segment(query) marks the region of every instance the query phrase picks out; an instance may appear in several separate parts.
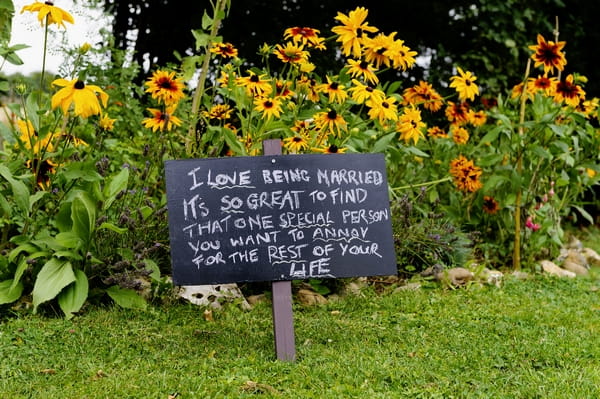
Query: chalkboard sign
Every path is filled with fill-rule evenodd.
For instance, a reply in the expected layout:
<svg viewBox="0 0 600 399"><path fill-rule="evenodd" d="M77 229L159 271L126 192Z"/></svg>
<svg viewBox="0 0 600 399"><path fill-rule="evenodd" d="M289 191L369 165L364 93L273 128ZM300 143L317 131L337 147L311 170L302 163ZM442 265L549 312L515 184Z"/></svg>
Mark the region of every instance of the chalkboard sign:
<svg viewBox="0 0 600 399"><path fill-rule="evenodd" d="M385 275L397 273L392 232L385 164L383 154L308 154L178 160L165 161L173 281L177 285L217 284L221 283Z"/></svg>

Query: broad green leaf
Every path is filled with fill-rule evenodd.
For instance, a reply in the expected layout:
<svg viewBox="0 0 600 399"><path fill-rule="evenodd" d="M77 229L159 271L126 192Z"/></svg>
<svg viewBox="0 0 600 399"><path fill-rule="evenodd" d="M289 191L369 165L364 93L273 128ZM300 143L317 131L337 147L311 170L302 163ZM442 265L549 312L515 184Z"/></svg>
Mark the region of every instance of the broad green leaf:
<svg viewBox="0 0 600 399"><path fill-rule="evenodd" d="M136 309L140 309L145 310L147 306L146 302L135 290L129 289L124 289L117 286L112 286L107 288L106 292L116 304L124 308Z"/></svg>
<svg viewBox="0 0 600 399"><path fill-rule="evenodd" d="M40 249L36 246L29 243L25 243L18 245L18 246L9 252L8 258L9 262L13 262L17 257L17 256L23 252L30 253L38 252L39 250Z"/></svg>
<svg viewBox="0 0 600 399"><path fill-rule="evenodd" d="M127 187L129 176L129 168L124 168L116 175L111 178L109 183L105 186L103 191L104 199L103 209L105 210L109 208L115 200L118 193L126 189Z"/></svg>
<svg viewBox="0 0 600 399"><path fill-rule="evenodd" d="M73 318L73 313L79 311L85 302L88 296L89 285L87 277L83 271L79 270L74 270L75 277L75 281L72 283L62 291L60 293L58 297L58 302L67 319Z"/></svg>
<svg viewBox="0 0 600 399"><path fill-rule="evenodd" d="M594 220L593 216L588 213L585 209L579 206L575 205L572 206L588 221L593 225L594 224Z"/></svg>
<svg viewBox="0 0 600 399"><path fill-rule="evenodd" d="M92 200L83 192L79 192L72 202L71 209L72 231L87 243L91 238L95 226L96 216L96 207Z"/></svg>
<svg viewBox="0 0 600 399"><path fill-rule="evenodd" d="M24 287L21 281L15 284L13 279L11 279L0 282L0 304L5 304L14 302L20 298Z"/></svg>
<svg viewBox="0 0 600 399"><path fill-rule="evenodd" d="M424 152L413 146L410 146L406 148L406 151L420 157L427 158L431 157L430 156L430 155Z"/></svg>
<svg viewBox="0 0 600 399"><path fill-rule="evenodd" d="M500 133L505 127L501 126L497 126L489 131L480 141L480 144L489 143L495 141Z"/></svg>
<svg viewBox="0 0 600 399"><path fill-rule="evenodd" d="M193 30L191 31L194 37L195 41L196 51L198 51L208 45L210 37L210 35L206 33L201 30Z"/></svg>
<svg viewBox="0 0 600 399"><path fill-rule="evenodd" d="M27 268L28 264L26 259L22 259L20 263L18 265L15 272L13 277L12 284L10 287L11 290L15 288L20 282L20 280L24 272Z"/></svg>
<svg viewBox="0 0 600 399"><path fill-rule="evenodd" d="M71 249L75 249L80 247L84 243L81 237L72 231L64 232L56 234L54 241L57 245L52 246L53 250Z"/></svg>
<svg viewBox="0 0 600 399"><path fill-rule="evenodd" d="M10 205L2 193L0 193L0 208L4 213L6 217L10 217L12 214L12 209Z"/></svg>
<svg viewBox="0 0 600 399"><path fill-rule="evenodd" d="M47 191L38 191L29 197L29 212L31 212L33 204L34 204L48 193Z"/></svg>
<svg viewBox="0 0 600 399"><path fill-rule="evenodd" d="M222 128L221 131L225 140L227 144L234 153L236 155L246 155L246 151L242 143L238 139L236 135L230 129L226 128Z"/></svg>
<svg viewBox="0 0 600 399"><path fill-rule="evenodd" d="M0 165L0 175L6 179L9 183L13 192L14 200L18 208L26 214L29 210L30 206L29 203L29 199L30 195L29 190L25 184L21 181L13 178L12 174L8 168L4 165Z"/></svg>
<svg viewBox="0 0 600 399"><path fill-rule="evenodd" d="M146 268L152 271L151 275L150 276L153 280L158 281L160 280L160 270L158 266L153 260L149 259L144 259L143 261L145 264Z"/></svg>
<svg viewBox="0 0 600 399"><path fill-rule="evenodd" d="M395 137L395 133L389 133L391 134L384 135L377 140L373 146L372 151L373 152L377 153L378 152L383 152L388 148L390 143Z"/></svg>
<svg viewBox="0 0 600 399"><path fill-rule="evenodd" d="M36 312L39 305L54 298L68 285L75 281L75 276L73 272L71 263L69 261L52 258L44 265L38 274L35 282L32 294L33 297L34 313Z"/></svg>
<svg viewBox="0 0 600 399"><path fill-rule="evenodd" d="M206 30L210 28L213 24L213 18L209 16L206 10L204 10L204 13L202 17L201 23L202 29Z"/></svg>
<svg viewBox="0 0 600 399"><path fill-rule="evenodd" d="M74 180L79 179L90 182L99 181L103 180L103 178L95 169L93 163L78 162L74 162L65 166L61 174L69 180Z"/></svg>

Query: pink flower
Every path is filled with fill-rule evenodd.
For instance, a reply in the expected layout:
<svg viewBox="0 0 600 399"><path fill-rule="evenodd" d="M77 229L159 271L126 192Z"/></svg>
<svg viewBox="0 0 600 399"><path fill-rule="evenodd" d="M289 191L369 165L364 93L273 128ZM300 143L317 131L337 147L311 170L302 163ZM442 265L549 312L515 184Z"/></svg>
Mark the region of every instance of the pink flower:
<svg viewBox="0 0 600 399"><path fill-rule="evenodd" d="M541 228L541 225L536 223L533 223L532 217L530 215L526 220L525 227L535 232Z"/></svg>

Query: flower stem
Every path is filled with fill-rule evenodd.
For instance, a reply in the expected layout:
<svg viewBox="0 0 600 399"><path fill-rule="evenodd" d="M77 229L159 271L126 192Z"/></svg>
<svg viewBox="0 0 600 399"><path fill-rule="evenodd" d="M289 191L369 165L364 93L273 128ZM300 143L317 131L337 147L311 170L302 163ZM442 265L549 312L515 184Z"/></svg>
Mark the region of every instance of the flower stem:
<svg viewBox="0 0 600 399"><path fill-rule="evenodd" d="M392 191L396 191L408 189L416 187L420 187L431 186L448 181L449 181L453 178L449 176L446 176L446 177L439 179L431 181L416 184L412 184L403 186L395 187L391 188Z"/></svg>
<svg viewBox="0 0 600 399"><path fill-rule="evenodd" d="M43 90L44 86L44 81L46 65L47 48L48 30L49 15L46 15L46 20L44 32L43 51L42 67L40 77L40 90ZM41 102L41 95L39 99Z"/></svg>
<svg viewBox="0 0 600 399"><path fill-rule="evenodd" d="M521 212L522 192L522 188L520 185L516 194L515 205L515 229L513 255L513 269L517 271L521 270L521 255L520 251L521 241ZM523 89L521 95L521 99L518 131L519 137L519 143L521 143L522 137L524 134L524 129L523 124L524 124L527 95L527 93L525 85L530 72L531 59L529 59L526 68L525 76L523 82ZM523 154L519 148L519 153L517 159L516 171L517 175L521 175L523 166L522 163L522 158Z"/></svg>
<svg viewBox="0 0 600 399"><path fill-rule="evenodd" d="M211 56L210 48L217 34L227 2L226 0L217 0L213 10L214 10L214 15L208 41L205 47L205 53L203 63L194 94L191 107L188 134L186 142L186 153L190 154L193 145L191 138L195 136L194 134L196 127L201 99L204 92L204 88L209 69Z"/></svg>

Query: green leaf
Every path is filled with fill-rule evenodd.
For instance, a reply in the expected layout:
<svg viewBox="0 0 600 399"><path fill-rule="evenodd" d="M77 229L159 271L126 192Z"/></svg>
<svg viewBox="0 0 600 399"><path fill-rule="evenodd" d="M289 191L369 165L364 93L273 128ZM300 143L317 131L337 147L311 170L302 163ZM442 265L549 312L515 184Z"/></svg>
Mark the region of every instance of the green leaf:
<svg viewBox="0 0 600 399"><path fill-rule="evenodd" d="M145 310L147 306L146 302L135 290L129 289L124 289L117 286L112 286L107 288L106 292L116 304L124 308L135 309L140 309Z"/></svg>
<svg viewBox="0 0 600 399"><path fill-rule="evenodd" d="M384 152L388 148L390 143L395 137L396 133L394 132L389 134L381 136L373 145L372 152L378 153L376 152Z"/></svg>
<svg viewBox="0 0 600 399"><path fill-rule="evenodd" d="M74 233L86 243L90 241L95 226L96 216L96 208L91 199L83 192L79 192L72 202L71 211L71 219L73 223L72 228L73 233Z"/></svg>
<svg viewBox="0 0 600 399"><path fill-rule="evenodd" d="M75 281L59 293L58 300L59 305L65 314L66 318L69 319L73 317L73 313L79 311L85 302L88 296L89 285L87 277L83 271L79 270L75 270Z"/></svg>
<svg viewBox="0 0 600 399"><path fill-rule="evenodd" d="M129 168L124 168L117 175L112 177L109 183L104 187L103 194L105 199L103 206L103 211L109 208L115 200L119 192L126 190L128 182L129 176Z"/></svg>
<svg viewBox="0 0 600 399"><path fill-rule="evenodd" d="M213 26L213 18L209 16L206 10L206 8L202 17L201 24L203 30L206 30Z"/></svg>
<svg viewBox="0 0 600 399"><path fill-rule="evenodd" d="M151 275L150 276L153 280L158 281L160 280L160 270L158 266L153 260L149 259L144 259L143 261L145 264L146 268L152 271Z"/></svg>
<svg viewBox="0 0 600 399"><path fill-rule="evenodd" d="M575 205L572 206L588 221L593 225L594 223L594 218L583 208L579 206Z"/></svg>
<svg viewBox="0 0 600 399"><path fill-rule="evenodd" d="M406 148L406 151L420 157L427 158L431 157L430 156L430 155L424 152L413 146L410 146Z"/></svg>
<svg viewBox="0 0 600 399"><path fill-rule="evenodd" d="M222 128L221 131L225 140L227 144L233 152L237 155L246 155L246 151L243 145L238 139L234 132L227 128Z"/></svg>
<svg viewBox="0 0 600 399"><path fill-rule="evenodd" d="M65 166L62 171L62 175L69 180L74 180L79 179L90 182L99 181L103 180L103 178L94 168L93 164L89 163L81 162L74 162Z"/></svg>
<svg viewBox="0 0 600 399"><path fill-rule="evenodd" d="M37 310L37 307L42 303L50 300L56 297L63 288L75 281L75 276L73 272L71 263L68 261L52 258L44 265L38 274L35 282L32 294L33 296L34 314Z"/></svg>
<svg viewBox="0 0 600 399"><path fill-rule="evenodd" d="M20 282L14 283L13 279L11 279L0 282L0 304L4 304L11 303L19 299L23 291L24 285Z"/></svg>
<svg viewBox="0 0 600 399"><path fill-rule="evenodd" d="M210 39L210 35L206 33L205 33L201 30L193 30L191 31L194 37L195 41L196 51L198 51L208 45Z"/></svg>
<svg viewBox="0 0 600 399"><path fill-rule="evenodd" d="M30 195L29 190L25 184L21 181L13 178L12 174L8 168L4 165L0 165L0 175L6 179L9 183L13 192L14 200L18 208L26 214L29 210L29 199Z"/></svg>
<svg viewBox="0 0 600 399"><path fill-rule="evenodd" d="M11 290L15 288L20 282L20 280L24 272L27 268L28 264L26 259L22 259L17 268L14 274L11 287L10 288Z"/></svg>
<svg viewBox="0 0 600 399"><path fill-rule="evenodd" d="M111 223L107 222L103 222L98 228L98 230L103 229L107 229L113 231L117 233L122 234L126 233L129 230L126 228L119 227Z"/></svg>

